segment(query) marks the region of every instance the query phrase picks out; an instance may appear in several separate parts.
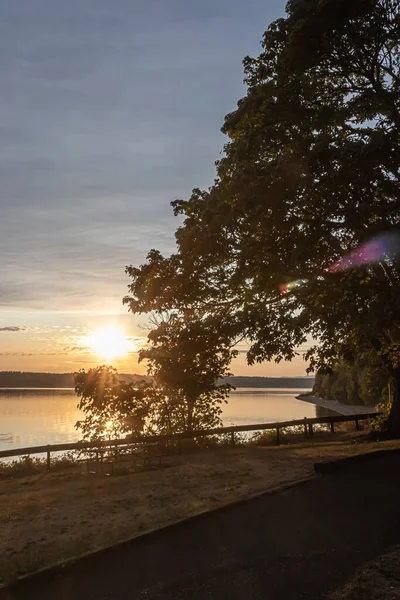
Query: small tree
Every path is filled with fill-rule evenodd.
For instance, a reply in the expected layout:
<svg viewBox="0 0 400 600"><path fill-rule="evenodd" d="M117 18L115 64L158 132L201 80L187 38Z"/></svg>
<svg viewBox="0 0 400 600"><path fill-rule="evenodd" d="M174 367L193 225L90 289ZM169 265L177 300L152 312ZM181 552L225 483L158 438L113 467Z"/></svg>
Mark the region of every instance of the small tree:
<svg viewBox="0 0 400 600"><path fill-rule="evenodd" d="M154 379L151 383L144 381L129 383L120 380L116 370L108 366L79 371L75 376L75 391L81 398L77 407L85 413L85 419L77 422L76 427L82 431L83 439L95 440L119 437L124 434L168 434L216 427L221 424L221 404L227 397L234 386L217 382L221 377L229 375L227 370L231 360L238 353L229 347L229 335L217 326L211 316L201 322L180 318L175 315L161 322L149 335L149 347L139 352L140 360L146 360L149 374Z"/></svg>
<svg viewBox="0 0 400 600"><path fill-rule="evenodd" d="M221 328L216 327L216 322L210 315L201 321L172 315L166 320L161 321L156 328L149 333L149 347L140 351L139 360L147 360L148 373L153 376L156 387L162 390L169 402L162 410L160 406L159 417L165 416L159 420L159 426L167 427L172 431L189 431L215 427L221 423L221 404L233 389L232 385L219 383L221 377L229 375L228 368L231 361L237 352L231 349L229 335Z"/></svg>
<svg viewBox="0 0 400 600"><path fill-rule="evenodd" d="M75 374L75 391L81 397L78 407L85 415L85 419L77 422L75 427L81 430L84 440L98 440L110 438L117 438L124 434L133 434L138 435L148 432L155 433L152 428L154 411L163 398L159 391L146 381L140 381L133 383L128 383L120 380L116 370L109 366L103 366L87 370L81 370Z"/></svg>

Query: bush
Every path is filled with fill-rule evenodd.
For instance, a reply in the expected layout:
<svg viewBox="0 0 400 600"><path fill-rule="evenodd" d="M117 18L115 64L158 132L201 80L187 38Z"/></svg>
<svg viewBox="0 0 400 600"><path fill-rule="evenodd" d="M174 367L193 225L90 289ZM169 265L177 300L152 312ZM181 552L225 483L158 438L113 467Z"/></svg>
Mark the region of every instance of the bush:
<svg viewBox="0 0 400 600"><path fill-rule="evenodd" d="M47 468L44 460L39 458L33 458L27 455L6 463L1 463L0 468L0 477L4 478L11 477L23 477L25 476L39 473Z"/></svg>
<svg viewBox="0 0 400 600"><path fill-rule="evenodd" d="M9 462L0 462L0 478L14 478L40 474L46 472L47 466L46 458L34 457L27 455ZM77 465L78 463L78 454L71 452L52 457L51 460L51 471L58 471L67 469Z"/></svg>
<svg viewBox="0 0 400 600"><path fill-rule="evenodd" d="M388 400L384 400L376 405L377 410L383 414L378 415L371 420L371 426L372 430L382 432L386 430L391 407L391 403Z"/></svg>

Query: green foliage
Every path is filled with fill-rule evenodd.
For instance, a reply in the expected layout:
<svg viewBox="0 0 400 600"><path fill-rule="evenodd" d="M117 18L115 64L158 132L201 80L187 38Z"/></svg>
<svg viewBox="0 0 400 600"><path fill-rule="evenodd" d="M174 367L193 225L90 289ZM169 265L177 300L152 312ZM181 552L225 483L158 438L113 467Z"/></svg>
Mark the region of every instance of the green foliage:
<svg viewBox="0 0 400 600"><path fill-rule="evenodd" d="M366 352L358 354L352 363L343 360L339 361L329 373L325 372L317 372L313 390L314 394L322 398L335 400L347 404L374 406L382 399L383 392L386 392L389 380L389 376L382 363L375 353L371 352Z"/></svg>
<svg viewBox="0 0 400 600"><path fill-rule="evenodd" d="M194 320L183 320L171 315L168 320L161 321L156 328L149 333L149 346L139 352L140 360L146 361L151 382L144 381L126 382L119 377L116 370L108 366L79 371L75 376L75 389L80 398L78 407L85 415L85 419L77 422L76 427L81 430L83 439L97 440L115 438L128 434L134 435L172 433L216 427L221 425L221 407L233 386L218 381L222 376L229 375L227 368L236 352L227 345L228 339L222 329L217 330L211 316L200 323Z"/></svg>
<svg viewBox="0 0 400 600"><path fill-rule="evenodd" d="M376 407L381 414L378 415L371 420L371 426L373 430L382 432L386 430L391 408L391 404L387 400L377 403Z"/></svg>
<svg viewBox="0 0 400 600"><path fill-rule="evenodd" d="M210 316L200 321L190 317L180 318L175 315L171 315L162 321L148 334L149 346L139 352L139 360L146 360L149 374L153 377L155 385L161 390L169 400L165 417L162 409L159 415L159 428L164 430L166 424L170 432L174 432L216 427L221 424L221 404L234 388L229 384L217 381L228 374L228 368L232 358L238 353L230 348L229 334Z"/></svg>
<svg viewBox="0 0 400 600"><path fill-rule="evenodd" d="M119 378L116 370L107 365L87 370L81 370L75 374L75 391L80 397L78 408L86 415L84 420L76 422L76 428L81 430L83 439L96 440L116 438L124 434L141 434L151 427L150 418L153 408L164 397L150 383L143 381L131 382L127 383Z"/></svg>
<svg viewBox="0 0 400 600"><path fill-rule="evenodd" d="M390 412L391 414L392 405L391 401L392 397L392 393L391 389L392 382L389 380L388 384L383 388L381 396L381 401L375 405L376 407L381 414L374 418L371 422L371 426L373 430L382 432L387 431L388 427Z"/></svg>
<svg viewBox="0 0 400 600"><path fill-rule="evenodd" d="M336 261L382 231L392 231L399 227L400 75L400 39L399 0L308 0L289 0L286 17L271 24L265 33L260 56L244 60L247 94L239 101L237 109L226 117L223 130L229 137L224 156L217 164L217 179L207 191L195 189L189 199L172 202L174 213L184 219L176 234L177 252L168 258L151 249L145 265L126 268L131 279L130 296L125 299L133 312L173 310L202 319L211 314L233 340L242 335L252 343L247 358L250 364L267 360L291 360L297 348L311 338L317 342L306 354L311 369L333 368L339 360L366 348L377 352L389 374L400 381L400 274L395 255L389 249L380 261L344 271L329 270ZM308 281L281 295L278 285L295 280ZM400 399L393 404L400 429ZM348 381L347 392L355 397L354 382Z"/></svg>

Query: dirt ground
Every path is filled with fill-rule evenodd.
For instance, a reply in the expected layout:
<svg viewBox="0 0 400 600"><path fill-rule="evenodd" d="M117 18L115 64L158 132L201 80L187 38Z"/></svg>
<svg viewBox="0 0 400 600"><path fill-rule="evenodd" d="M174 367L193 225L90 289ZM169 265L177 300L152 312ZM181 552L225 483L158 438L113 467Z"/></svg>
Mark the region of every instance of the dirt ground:
<svg viewBox="0 0 400 600"><path fill-rule="evenodd" d="M151 471L135 473L125 471L111 476L86 474L84 467L68 471L0 481L0 580L9 581L19 574L34 571L41 567L129 538L200 512L224 505L238 499L243 499L281 484L313 474L313 462L383 448L400 447L400 442L364 443L362 435L339 434L327 441L315 439L312 443L273 447L244 446L235 448L222 448L179 456L167 456L163 468Z"/></svg>
<svg viewBox="0 0 400 600"><path fill-rule="evenodd" d="M400 546L395 546L387 552L376 559L367 563L355 573L350 582L341 589L329 596L329 600L400 600Z"/></svg>

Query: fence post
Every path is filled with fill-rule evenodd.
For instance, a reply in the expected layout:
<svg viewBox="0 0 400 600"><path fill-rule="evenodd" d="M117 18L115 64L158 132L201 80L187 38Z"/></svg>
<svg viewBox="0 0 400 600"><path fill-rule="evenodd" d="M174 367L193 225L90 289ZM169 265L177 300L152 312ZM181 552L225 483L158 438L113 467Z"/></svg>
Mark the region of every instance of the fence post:
<svg viewBox="0 0 400 600"><path fill-rule="evenodd" d="M334 421L331 421L330 425L331 427L331 433L334 433Z"/></svg>
<svg viewBox="0 0 400 600"><path fill-rule="evenodd" d="M47 455L46 468L47 472L50 472L50 445L48 445L47 450Z"/></svg>
<svg viewBox="0 0 400 600"><path fill-rule="evenodd" d="M309 426L309 433L310 437L313 436L313 428L312 423L309 423L308 428Z"/></svg>
<svg viewBox="0 0 400 600"><path fill-rule="evenodd" d="M234 431L232 431L231 434L231 442L232 446L235 446L235 442Z"/></svg>
<svg viewBox="0 0 400 600"><path fill-rule="evenodd" d="M355 424L357 432L358 431L360 430L360 427L358 419L355 419Z"/></svg>
<svg viewBox="0 0 400 600"><path fill-rule="evenodd" d="M280 429L278 426L276 429L276 445L280 445Z"/></svg>
<svg viewBox="0 0 400 600"><path fill-rule="evenodd" d="M304 433L306 438L308 437L307 422L307 417L305 417L304 420Z"/></svg>

